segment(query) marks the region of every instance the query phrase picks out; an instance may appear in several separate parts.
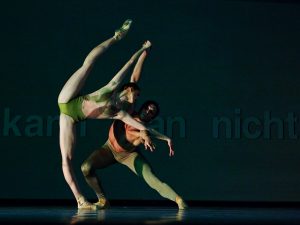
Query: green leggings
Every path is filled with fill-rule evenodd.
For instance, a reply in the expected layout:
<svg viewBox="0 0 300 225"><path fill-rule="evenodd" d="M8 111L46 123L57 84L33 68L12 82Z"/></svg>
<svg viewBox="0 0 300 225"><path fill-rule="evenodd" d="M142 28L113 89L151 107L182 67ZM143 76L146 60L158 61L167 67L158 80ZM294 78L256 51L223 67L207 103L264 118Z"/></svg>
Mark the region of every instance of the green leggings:
<svg viewBox="0 0 300 225"><path fill-rule="evenodd" d="M124 152L118 153L114 151L108 140L100 150L94 151L91 155L82 165L82 171L88 183L96 192L97 196L104 196L99 180L97 179L98 184L95 184L95 170L103 168L118 162L126 166L137 175L140 177L142 177L149 186L157 191L161 196L171 200L175 201L177 194L170 186L164 183L157 178L153 173L149 165L144 158L137 152ZM98 194L96 190L100 190Z"/></svg>

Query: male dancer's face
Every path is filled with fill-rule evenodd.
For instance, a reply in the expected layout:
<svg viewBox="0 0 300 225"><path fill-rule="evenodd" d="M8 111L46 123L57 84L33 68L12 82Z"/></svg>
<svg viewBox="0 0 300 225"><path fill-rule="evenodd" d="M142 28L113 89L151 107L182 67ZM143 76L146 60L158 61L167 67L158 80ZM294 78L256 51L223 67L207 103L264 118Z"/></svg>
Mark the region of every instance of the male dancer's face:
<svg viewBox="0 0 300 225"><path fill-rule="evenodd" d="M150 104L145 106L144 106L139 115L140 119L144 122L149 122L155 118L157 113L157 109L155 105L154 104Z"/></svg>

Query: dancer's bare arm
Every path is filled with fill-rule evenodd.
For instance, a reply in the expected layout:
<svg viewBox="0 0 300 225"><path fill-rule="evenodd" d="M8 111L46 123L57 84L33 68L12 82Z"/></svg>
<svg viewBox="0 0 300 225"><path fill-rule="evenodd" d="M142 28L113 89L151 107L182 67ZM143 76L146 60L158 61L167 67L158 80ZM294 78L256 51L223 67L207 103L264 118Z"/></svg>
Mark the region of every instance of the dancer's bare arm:
<svg viewBox="0 0 300 225"><path fill-rule="evenodd" d="M125 123L139 130L140 130L140 136L143 138L145 147L147 150L148 146L150 150L153 151L154 147L154 146L151 139L147 134L147 132L148 128L141 123L137 121L129 114L125 111L121 110L113 119L117 119L121 120Z"/></svg>
<svg viewBox="0 0 300 225"><path fill-rule="evenodd" d="M133 72L131 76L130 82L137 83L139 81L141 74L143 66L143 64L145 60L148 53L146 50L140 55L140 56L134 68Z"/></svg>
<svg viewBox="0 0 300 225"><path fill-rule="evenodd" d="M114 118L113 116L113 119L117 119L121 120L125 123L139 130L145 130L145 131L149 129L144 125L133 118L130 114L123 110L121 110L121 112L120 110Z"/></svg>
<svg viewBox="0 0 300 225"><path fill-rule="evenodd" d="M166 141L169 147L169 156L173 156L174 155L173 144L172 139L165 135L159 132L152 128L147 128L146 130L136 131L125 131L128 132L132 135L137 136L135 137L140 137L145 140L145 139L150 138L149 135L149 133L154 137L158 139ZM153 149L155 149L155 145L153 144L152 144ZM128 123L127 123L127 124L131 125Z"/></svg>
<svg viewBox="0 0 300 225"><path fill-rule="evenodd" d="M165 135L160 133L154 129L150 128L148 130L155 138L166 141L168 143L169 149L169 156L173 156L174 155L173 144L171 138L170 138Z"/></svg>
<svg viewBox="0 0 300 225"><path fill-rule="evenodd" d="M149 48L150 48L151 44L150 41L146 41L143 45L142 48L137 51L130 59L122 68L113 78L106 86L108 88L112 90L115 90L121 83L129 69L137 59L142 53L144 51Z"/></svg>

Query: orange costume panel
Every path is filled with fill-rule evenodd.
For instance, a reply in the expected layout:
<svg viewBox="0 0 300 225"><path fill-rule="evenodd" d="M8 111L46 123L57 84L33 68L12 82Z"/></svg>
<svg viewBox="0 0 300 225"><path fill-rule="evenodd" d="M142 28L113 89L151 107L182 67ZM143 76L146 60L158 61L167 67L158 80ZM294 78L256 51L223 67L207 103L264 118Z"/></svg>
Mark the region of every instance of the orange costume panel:
<svg viewBox="0 0 300 225"><path fill-rule="evenodd" d="M131 126L126 124L123 122L119 120L115 120L111 126L109 132L109 141L112 146L116 152L131 152L135 150L136 146L135 146L128 141L129 140L131 140L135 138L135 136L131 134L127 131L139 131L139 130Z"/></svg>

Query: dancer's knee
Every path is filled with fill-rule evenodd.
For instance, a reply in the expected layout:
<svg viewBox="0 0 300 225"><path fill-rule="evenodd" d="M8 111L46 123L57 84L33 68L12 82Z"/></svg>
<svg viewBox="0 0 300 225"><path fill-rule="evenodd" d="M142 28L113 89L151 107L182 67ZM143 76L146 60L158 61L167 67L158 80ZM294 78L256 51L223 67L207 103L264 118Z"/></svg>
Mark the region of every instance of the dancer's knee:
<svg viewBox="0 0 300 225"><path fill-rule="evenodd" d="M81 170L84 176L86 177L92 174L94 170L91 164L92 163L90 163L87 161L85 161L81 166Z"/></svg>

